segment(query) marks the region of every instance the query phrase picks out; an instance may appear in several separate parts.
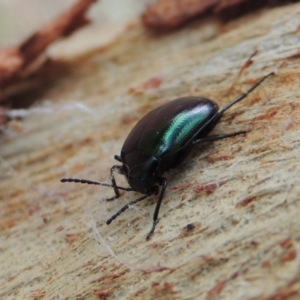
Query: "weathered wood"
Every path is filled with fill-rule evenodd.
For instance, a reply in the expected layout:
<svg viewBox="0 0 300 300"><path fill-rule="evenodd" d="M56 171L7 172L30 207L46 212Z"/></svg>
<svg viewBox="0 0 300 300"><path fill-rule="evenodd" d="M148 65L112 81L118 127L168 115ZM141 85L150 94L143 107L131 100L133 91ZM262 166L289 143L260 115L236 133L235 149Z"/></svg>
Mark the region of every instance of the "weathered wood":
<svg viewBox="0 0 300 300"><path fill-rule="evenodd" d="M300 299L300 271L299 254L300 244L299 155L300 151L299 50L300 4L259 12L222 26L210 21L198 23L167 36L157 37L148 34L138 25L131 28L114 44L73 63L67 78L59 79L54 87L45 92L44 98L51 101L26 110L21 121L11 123L1 136L0 163L0 230L0 299ZM128 192L119 200L107 203L102 200L114 193L110 189L102 187L59 183L61 177L76 177L109 182L109 168L114 164L113 155L118 154L126 136L136 121L151 109L167 101L184 95L199 94L215 100L223 106L271 70L277 75L269 78L246 99L228 111L213 133L226 133L247 129L247 135L220 141L202 148L197 147L188 160L177 169L167 174L170 184L161 208L159 225L151 240L146 242L145 237L150 228L155 202L154 197L128 210L107 226L104 222L125 203L138 196ZM240 69L256 49L252 64L237 78ZM186 226L192 222L196 227L189 231Z"/></svg>

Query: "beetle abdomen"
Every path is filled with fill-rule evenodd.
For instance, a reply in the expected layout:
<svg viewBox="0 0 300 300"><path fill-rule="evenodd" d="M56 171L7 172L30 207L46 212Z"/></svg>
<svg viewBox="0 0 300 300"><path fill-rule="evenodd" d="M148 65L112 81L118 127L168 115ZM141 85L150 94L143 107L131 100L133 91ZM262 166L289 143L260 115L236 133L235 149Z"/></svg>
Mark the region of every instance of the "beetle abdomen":
<svg viewBox="0 0 300 300"><path fill-rule="evenodd" d="M169 155L175 153L187 143L199 130L218 110L218 105L214 102L208 99L200 97L183 97L167 103L157 108L149 113L140 120L132 130L126 140L123 147L122 152L127 153L135 150L139 150L146 154L152 155L159 158L167 154Z"/></svg>

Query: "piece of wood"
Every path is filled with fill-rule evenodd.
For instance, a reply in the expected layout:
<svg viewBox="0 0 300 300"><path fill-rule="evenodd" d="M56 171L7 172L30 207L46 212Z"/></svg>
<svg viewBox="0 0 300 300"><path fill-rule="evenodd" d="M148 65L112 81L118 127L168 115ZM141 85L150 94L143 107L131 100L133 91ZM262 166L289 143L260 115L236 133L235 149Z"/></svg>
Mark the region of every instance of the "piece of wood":
<svg viewBox="0 0 300 300"><path fill-rule="evenodd" d="M244 299L300 299L300 240L299 197L300 109L298 92L300 81L299 52L300 4L259 12L222 26L210 21L199 23L163 37L150 35L138 24L127 31L118 41L104 49L72 63L66 78L59 78L53 87L43 92L46 102L23 111L11 111L11 116L22 115L21 119L10 122L0 138L0 231L0 299ZM170 183L160 211L160 220L152 240L146 242L145 237L150 228L156 197L151 198L128 210L107 226L104 222L122 206L139 195L132 193L124 194L119 200L108 203L102 200L112 195L114 191L104 187L59 183L61 177L76 177L109 182L109 168L114 164L113 155L118 154L130 129L150 109L175 98L192 94L205 96L218 102L221 107L271 71L275 71L276 75L267 79L262 85L239 104L227 111L214 134L248 130L247 134L214 143L203 148L197 147L189 158L177 169L167 174ZM238 76L240 70L255 51L251 64ZM127 184L118 176L119 184Z"/></svg>
<svg viewBox="0 0 300 300"><path fill-rule="evenodd" d="M0 105L5 98L6 89L16 89L16 95L18 90L17 86L22 84L27 79L34 75L43 68L46 63L44 58L42 56L47 48L56 41L73 33L73 32L86 25L90 22L86 15L87 11L96 0L77 0L71 7L56 18L43 26L28 38L22 42L19 46L2 49L0 49Z"/></svg>

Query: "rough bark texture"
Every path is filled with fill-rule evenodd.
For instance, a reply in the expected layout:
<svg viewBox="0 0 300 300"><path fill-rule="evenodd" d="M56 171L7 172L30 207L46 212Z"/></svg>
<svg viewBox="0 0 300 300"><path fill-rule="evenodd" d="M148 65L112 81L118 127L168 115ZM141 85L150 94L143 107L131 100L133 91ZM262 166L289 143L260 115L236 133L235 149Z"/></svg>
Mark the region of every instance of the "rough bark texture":
<svg viewBox="0 0 300 300"><path fill-rule="evenodd" d="M167 36L157 37L148 34L138 25L132 28L116 43L79 61L75 61L67 78L61 79L50 89L46 91L43 99L52 100L22 112L24 118L10 123L1 136L0 185L0 266L0 299L300 299L300 199L300 174L299 157L300 149L299 54L300 4L288 6L256 13L222 27L212 22L198 23ZM246 130L248 134L221 141L202 147L196 147L191 156L177 169L167 174L170 183L161 208L159 225L152 239L146 243L145 237L150 228L156 197L151 198L126 211L108 226L104 222L125 203L139 196L129 192L115 202L101 201L114 193L110 188L73 184L63 184L58 181L63 177L76 177L109 182L109 169L114 164L113 155L119 153L125 137L138 119L151 109L174 98L189 95L202 95L217 101L221 107L252 85L255 81L271 71L276 71L276 76L268 78L262 85L239 104L229 110L215 130L214 134ZM252 63L237 79L240 69L257 49ZM126 183L118 176L119 185Z"/></svg>

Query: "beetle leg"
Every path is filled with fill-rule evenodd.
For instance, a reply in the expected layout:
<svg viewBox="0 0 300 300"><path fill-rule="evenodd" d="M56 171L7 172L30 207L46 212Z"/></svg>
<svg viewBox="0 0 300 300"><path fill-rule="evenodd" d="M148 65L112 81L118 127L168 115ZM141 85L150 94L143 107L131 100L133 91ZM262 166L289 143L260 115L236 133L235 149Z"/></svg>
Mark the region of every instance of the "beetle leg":
<svg viewBox="0 0 300 300"><path fill-rule="evenodd" d="M145 195L135 200L130 202L124 206L116 213L110 218L106 221L107 226L108 225L122 213L129 208L129 206L141 201L146 198L150 196L151 195Z"/></svg>
<svg viewBox="0 0 300 300"><path fill-rule="evenodd" d="M201 142L211 142L223 139L230 137L237 136L235 135L244 134L248 132L246 131L241 131L239 132L228 134L216 136L211 136L201 139L200 139L193 141L193 145L194 145Z"/></svg>
<svg viewBox="0 0 300 300"><path fill-rule="evenodd" d="M152 235L154 232L156 226L158 222L158 217L159 211L162 201L166 188L168 183L166 178L162 178L161 181L161 188L158 199L153 216L153 223L152 227L150 231L147 235L146 239L149 240Z"/></svg>
<svg viewBox="0 0 300 300"><path fill-rule="evenodd" d="M254 90L266 79L270 76L275 75L275 74L273 71L262 78L255 84L249 89L245 92L241 94L236 98L233 100L218 112L201 128L201 132L205 132L209 133L216 125L219 121L223 115L225 111L226 111L232 106L239 102L245 98Z"/></svg>
<svg viewBox="0 0 300 300"><path fill-rule="evenodd" d="M106 201L111 201L116 199L120 197L119 187L117 186L114 174L114 172L116 172L120 174L124 174L123 169L123 167L119 165L113 165L110 171L111 175L111 180L112 186L114 190L115 194L116 195L110 198L107 198ZM131 187L130 190L132 190Z"/></svg>
<svg viewBox="0 0 300 300"><path fill-rule="evenodd" d="M117 155L116 156L115 154L114 159L122 163L122 161L121 156Z"/></svg>
<svg viewBox="0 0 300 300"><path fill-rule="evenodd" d="M232 106L239 102L243 99L261 84L264 80L270 76L275 75L275 74L276 73L272 72L263 77L249 89L245 92L240 95L228 104L220 111L217 113L221 115Z"/></svg>

